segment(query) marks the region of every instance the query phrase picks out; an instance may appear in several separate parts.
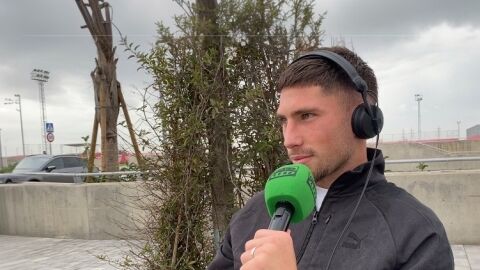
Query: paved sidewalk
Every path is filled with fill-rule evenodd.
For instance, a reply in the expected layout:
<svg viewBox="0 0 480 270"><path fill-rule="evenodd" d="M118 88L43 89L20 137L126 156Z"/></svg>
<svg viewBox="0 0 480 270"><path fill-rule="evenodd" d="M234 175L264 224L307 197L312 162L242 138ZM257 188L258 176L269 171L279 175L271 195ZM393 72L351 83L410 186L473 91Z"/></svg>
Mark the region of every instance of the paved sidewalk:
<svg viewBox="0 0 480 270"><path fill-rule="evenodd" d="M455 270L480 270L480 246L464 245L453 245L452 248L455 261Z"/></svg>
<svg viewBox="0 0 480 270"><path fill-rule="evenodd" d="M120 260L127 254L130 249L127 241L115 240L91 240L69 239L59 239L47 238L27 237L0 235L0 270L7 270L78 270L82 269L95 270L102 270L119 269L96 257L97 256L106 256L113 261Z"/></svg>
<svg viewBox="0 0 480 270"><path fill-rule="evenodd" d="M117 268L97 258L96 255L105 255L114 260L118 260L127 255L130 249L127 241L111 240L93 240L63 239L24 237L0 235L0 269L3 270L92 270L108 270ZM452 248L454 254L456 267L455 270L480 270L480 246L462 245L454 245Z"/></svg>

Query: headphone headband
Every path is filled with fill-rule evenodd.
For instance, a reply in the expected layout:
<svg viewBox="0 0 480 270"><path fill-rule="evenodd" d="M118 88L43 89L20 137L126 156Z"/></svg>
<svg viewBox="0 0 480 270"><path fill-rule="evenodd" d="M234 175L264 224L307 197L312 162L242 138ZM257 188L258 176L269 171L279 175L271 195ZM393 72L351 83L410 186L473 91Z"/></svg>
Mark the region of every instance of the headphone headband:
<svg viewBox="0 0 480 270"><path fill-rule="evenodd" d="M368 92L368 87L366 83L363 79L358 73L351 63L349 62L343 57L333 52L325 50L320 50L316 51L310 52L302 55L293 61L290 65L302 59L317 59L326 58L332 61L343 69L349 77L356 87L356 90L363 94Z"/></svg>

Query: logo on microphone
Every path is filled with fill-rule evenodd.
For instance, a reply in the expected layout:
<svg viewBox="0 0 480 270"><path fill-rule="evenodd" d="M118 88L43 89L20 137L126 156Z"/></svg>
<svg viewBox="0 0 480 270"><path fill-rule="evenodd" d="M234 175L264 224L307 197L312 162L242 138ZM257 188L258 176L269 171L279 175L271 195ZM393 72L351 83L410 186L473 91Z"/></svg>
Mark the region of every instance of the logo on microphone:
<svg viewBox="0 0 480 270"><path fill-rule="evenodd" d="M287 167L282 167L274 171L274 173L270 176L268 180L271 180L282 177L295 177L298 171L298 167L296 166L289 166Z"/></svg>
<svg viewBox="0 0 480 270"><path fill-rule="evenodd" d="M315 181L312 175L311 176L311 173L307 179L307 183L314 198L316 198L316 188Z"/></svg>

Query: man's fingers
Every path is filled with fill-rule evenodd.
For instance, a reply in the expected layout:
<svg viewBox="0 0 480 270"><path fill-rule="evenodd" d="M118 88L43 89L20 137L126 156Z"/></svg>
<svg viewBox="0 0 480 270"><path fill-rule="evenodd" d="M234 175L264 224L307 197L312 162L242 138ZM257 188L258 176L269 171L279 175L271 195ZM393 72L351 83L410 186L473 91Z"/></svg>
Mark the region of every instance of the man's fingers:
<svg viewBox="0 0 480 270"><path fill-rule="evenodd" d="M245 248L246 252L248 250L254 249L253 248L258 246L264 241L260 239L254 239L247 241L245 244Z"/></svg>
<svg viewBox="0 0 480 270"><path fill-rule="evenodd" d="M242 263L242 265L246 264L252 257L250 254L251 251L250 250L246 250L245 252L241 254L240 259Z"/></svg>
<svg viewBox="0 0 480 270"><path fill-rule="evenodd" d="M258 230L257 230L254 236L254 240L255 239L271 236L273 233L277 233L280 231L276 231L265 229L260 229Z"/></svg>
<svg viewBox="0 0 480 270"><path fill-rule="evenodd" d="M256 246L258 246L264 244L264 243L277 242L285 236L288 235L288 238L292 239L291 238L290 234L290 230L286 232L261 229L256 232L254 238L250 240L245 243L245 250L249 250Z"/></svg>
<svg viewBox="0 0 480 270"><path fill-rule="evenodd" d="M263 250L257 254L257 250L256 248L254 257L251 256L251 254L246 255L246 258L251 258L246 260L248 261L242 261L242 265L240 269L241 270L251 270L266 269L263 266L265 265L265 261L269 260L267 255L262 252L265 250ZM246 251L244 254L251 252L252 251ZM243 253L242 256L243 258Z"/></svg>
<svg viewBox="0 0 480 270"><path fill-rule="evenodd" d="M244 253L242 253L240 258L243 265L244 264L248 262L257 256L259 248L260 247L254 246L253 248L247 249L246 249Z"/></svg>

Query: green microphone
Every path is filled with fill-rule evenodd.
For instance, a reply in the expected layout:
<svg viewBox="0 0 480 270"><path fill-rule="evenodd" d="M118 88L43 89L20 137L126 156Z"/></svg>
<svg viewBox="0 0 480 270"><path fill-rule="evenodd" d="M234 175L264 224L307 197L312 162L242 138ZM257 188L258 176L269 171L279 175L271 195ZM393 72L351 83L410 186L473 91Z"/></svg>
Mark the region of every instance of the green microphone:
<svg viewBox="0 0 480 270"><path fill-rule="evenodd" d="M271 216L271 221L268 229L282 231L286 231L291 221L296 224L308 217L315 207L316 193L315 182L312 174L309 168L303 164L289 164L281 167L274 171L267 181L264 192L266 205L270 216Z"/></svg>

